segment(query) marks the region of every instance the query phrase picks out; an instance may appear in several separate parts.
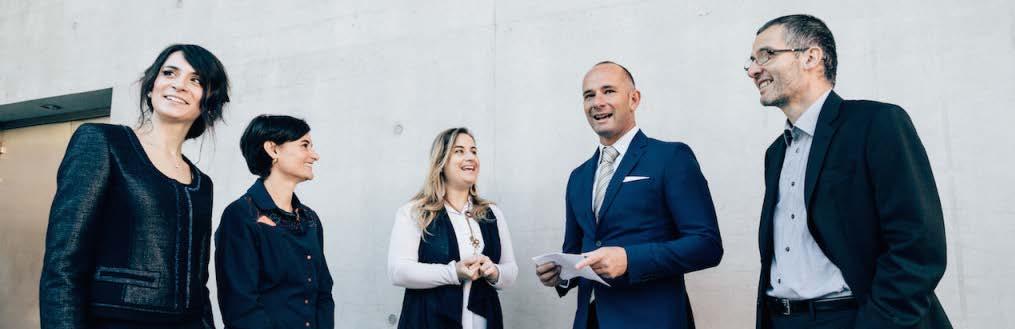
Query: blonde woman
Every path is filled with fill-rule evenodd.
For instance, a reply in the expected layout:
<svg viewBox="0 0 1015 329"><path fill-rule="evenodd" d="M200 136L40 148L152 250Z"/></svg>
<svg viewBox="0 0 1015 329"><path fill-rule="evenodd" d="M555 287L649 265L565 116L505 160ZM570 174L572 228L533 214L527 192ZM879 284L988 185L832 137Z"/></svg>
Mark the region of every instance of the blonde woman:
<svg viewBox="0 0 1015 329"><path fill-rule="evenodd" d="M476 185L480 169L480 163L474 138L466 128L452 128L441 132L432 144L428 173L421 191L409 202L397 211L390 242L388 261L388 274L394 285L406 288L398 328L433 328L496 329L503 328L502 313L497 291L511 285L516 280L517 270L509 232L503 214L497 206L479 196Z"/></svg>

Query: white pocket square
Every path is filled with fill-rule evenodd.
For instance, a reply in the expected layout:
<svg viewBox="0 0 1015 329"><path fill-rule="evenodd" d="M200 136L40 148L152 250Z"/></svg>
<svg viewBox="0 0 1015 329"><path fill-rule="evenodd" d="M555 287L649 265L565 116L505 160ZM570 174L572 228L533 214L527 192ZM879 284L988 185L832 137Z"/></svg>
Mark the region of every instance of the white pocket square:
<svg viewBox="0 0 1015 329"><path fill-rule="evenodd" d="M641 180L649 179L651 177L641 176L626 176L623 181L624 182L638 181Z"/></svg>

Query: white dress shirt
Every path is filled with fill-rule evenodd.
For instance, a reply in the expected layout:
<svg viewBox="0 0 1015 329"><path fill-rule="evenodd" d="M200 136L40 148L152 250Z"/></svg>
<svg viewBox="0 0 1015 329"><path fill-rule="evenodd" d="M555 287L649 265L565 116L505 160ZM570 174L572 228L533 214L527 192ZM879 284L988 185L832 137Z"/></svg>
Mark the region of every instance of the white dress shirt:
<svg viewBox="0 0 1015 329"><path fill-rule="evenodd" d="M794 300L837 297L851 295L850 291L839 269L826 256L817 244L810 232L807 223L810 219L806 209L804 189L808 159L818 118L825 100L829 94L830 90L820 97L797 119L795 124L786 123L786 129L791 129L793 136L792 143L786 150L782 169L780 173L778 199L774 213L773 245L774 251L770 273L770 288L766 291L769 296Z"/></svg>
<svg viewBox="0 0 1015 329"><path fill-rule="evenodd" d="M633 138L640 129L636 125L626 133L612 145L618 153L618 155L612 164L614 171L614 175L616 174L616 170L621 162L627 151ZM597 163L596 172L598 172L599 165L602 165L602 150L608 146L597 143L600 156L600 163ZM591 192L592 204L595 204L595 192L599 187L596 181L593 179L593 187Z"/></svg>
<svg viewBox="0 0 1015 329"><path fill-rule="evenodd" d="M462 325L464 329L486 329L486 319L467 310L472 281L460 282L457 275L456 262L452 261L447 264L427 264L418 262L418 247L423 233L418 224L418 214L413 201L400 207L396 214L389 245L388 266L388 275L394 285L412 289L426 289L446 285L463 285ZM479 225L475 220L468 220L465 215L446 204L445 208L452 224L458 245L460 259L468 259L480 253L485 246ZM497 282L491 285L498 290L510 286L515 280L518 272L509 231L503 213L495 204L489 207L495 216L501 244L501 257L498 266L499 277ZM474 247L470 240L470 229L467 225L471 226L474 237L480 241L478 248Z"/></svg>

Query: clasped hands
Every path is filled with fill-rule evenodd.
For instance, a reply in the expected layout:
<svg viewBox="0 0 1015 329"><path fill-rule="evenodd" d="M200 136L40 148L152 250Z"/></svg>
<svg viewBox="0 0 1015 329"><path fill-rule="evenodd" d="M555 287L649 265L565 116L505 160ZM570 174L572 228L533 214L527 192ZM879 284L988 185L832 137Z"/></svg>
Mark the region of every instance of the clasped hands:
<svg viewBox="0 0 1015 329"><path fill-rule="evenodd" d="M585 259L575 265L575 269L581 269L587 266L591 267L600 276L606 278L616 278L626 273L628 264L627 254L625 248L612 246L610 247L603 247L584 254ZM561 267L555 263L551 262L538 264L536 270L538 276L543 285L550 287L559 285L562 281L559 276L561 271Z"/></svg>
<svg viewBox="0 0 1015 329"><path fill-rule="evenodd" d="M458 278L461 282L478 280L480 278L486 278L489 283L493 284L497 282L499 278L499 270L495 263L486 256L481 254L480 255L476 255L457 262L456 267L455 265Z"/></svg>

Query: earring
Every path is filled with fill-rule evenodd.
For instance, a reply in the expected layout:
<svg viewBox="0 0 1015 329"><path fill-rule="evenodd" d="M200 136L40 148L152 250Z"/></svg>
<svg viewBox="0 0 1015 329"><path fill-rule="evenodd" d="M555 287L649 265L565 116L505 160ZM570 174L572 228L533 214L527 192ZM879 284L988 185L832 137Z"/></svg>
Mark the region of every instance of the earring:
<svg viewBox="0 0 1015 329"><path fill-rule="evenodd" d="M276 164L278 162L278 158L273 158L272 161L272 165Z"/></svg>
<svg viewBox="0 0 1015 329"><path fill-rule="evenodd" d="M146 98L151 98L152 93L150 92L148 92L146 96L148 97Z"/></svg>

